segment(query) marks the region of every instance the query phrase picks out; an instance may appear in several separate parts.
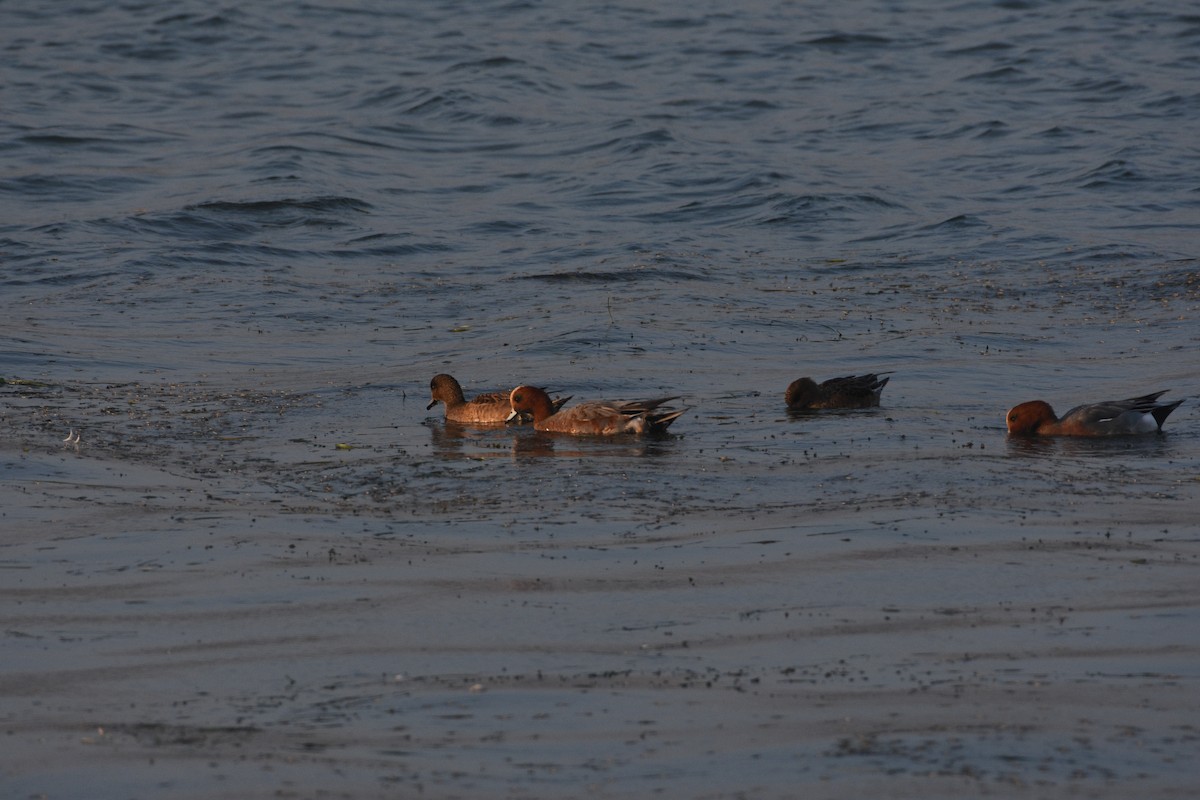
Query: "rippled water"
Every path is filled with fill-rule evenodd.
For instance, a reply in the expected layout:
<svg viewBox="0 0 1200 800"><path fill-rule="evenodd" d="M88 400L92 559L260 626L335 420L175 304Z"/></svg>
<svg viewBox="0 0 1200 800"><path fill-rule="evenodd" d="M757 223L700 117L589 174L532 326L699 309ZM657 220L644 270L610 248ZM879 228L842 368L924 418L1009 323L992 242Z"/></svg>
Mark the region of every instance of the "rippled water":
<svg viewBox="0 0 1200 800"><path fill-rule="evenodd" d="M754 304L760 291L834 274L857 286L898 278L927 290L930 271L955 291L994 277L999 289L1046 294L1045 277L1085 269L1111 280L1196 257L1198 154L1190 131L1200 103L1189 76L1197 65L1198 19L1154 6L978 4L830 9L809 4L696 5L650 11L628 6L547 8L532 4L424 8L261 5L240 9L185 4L81 7L77 13L5 11L11 79L2 130L5 295L35 311L19 329L38 328L14 356L79 366L106 378L138 366L167 370L347 362L371 365L501 353L494 340L533 328L545 340L563 337L533 305L555 289L511 279L562 273L560 291L593 300L581 313L605 323L608 297L665 293L669 302L696 301L672 315L685 324L714 318L725 304ZM785 301L756 323L839 313L855 305L830 296L812 309ZM487 319L488 331L447 338L445 324ZM103 347L79 346L81 328Z"/></svg>
<svg viewBox="0 0 1200 800"><path fill-rule="evenodd" d="M1178 785L1194 723L1147 712L1125 695L1195 686L1195 644L1177 633L1196 619L1200 260L1199 14L1177 5L1112 3L813 4L263 3L229 6L182 2L0 8L4 60L0 150L0 384L5 541L0 543L7 652L0 715L21 746L0 776L26 795L116 779L128 753L158 759L157 784L119 775L130 796L165 782L199 795L220 791L189 760L201 754L247 792L279 789L269 771L333 791L332 772L357 765L351 788L361 794L418 784L444 793L571 796L596 779L614 796L790 793L798 784L868 795L900 773L915 797L1043 782L1103 797ZM571 442L522 431L457 430L425 411L430 376L451 371L472 391L535 382L581 398L681 395L691 408L664 442ZM1162 389L1187 398L1161 436L1123 443L1008 442L1003 410L1035 396L1067 406ZM788 419L781 394L792 378L892 370L882 410ZM1064 698L1054 720L1030 724L1039 680ZM953 685L963 701L921 711L907 692ZM1134 759L1122 745L1132 725L1164 756ZM1097 703L1087 690L1111 701L1085 724L1074 710ZM659 750L621 746L651 729ZM343 748L347 758L275 760ZM267 768L236 767L236 754L254 753ZM516 692L549 678L561 692ZM720 747L693 733L729 729ZM771 716L784 696L797 717Z"/></svg>

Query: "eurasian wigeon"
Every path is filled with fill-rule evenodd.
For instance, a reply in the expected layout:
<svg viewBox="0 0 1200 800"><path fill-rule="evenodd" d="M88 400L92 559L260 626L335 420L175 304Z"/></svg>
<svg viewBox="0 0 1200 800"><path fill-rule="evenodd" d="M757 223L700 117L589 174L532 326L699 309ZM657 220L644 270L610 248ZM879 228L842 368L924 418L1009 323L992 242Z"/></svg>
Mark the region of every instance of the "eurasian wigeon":
<svg viewBox="0 0 1200 800"><path fill-rule="evenodd" d="M1134 398L1081 405L1071 409L1059 418L1048 403L1040 400L1021 403L1010 410L1006 418L1009 435L1054 436L1102 436L1153 433L1160 431L1168 415L1182 403L1182 399L1171 403L1160 404L1155 402L1166 390Z"/></svg>
<svg viewBox="0 0 1200 800"><path fill-rule="evenodd" d="M803 377L792 382L786 389L785 398L789 412L801 412L816 409L840 409L869 408L879 406L882 391L890 379L874 373L833 378L818 384L810 377Z"/></svg>
<svg viewBox="0 0 1200 800"><path fill-rule="evenodd" d="M466 424L503 424L507 422L511 412L511 408L508 395L501 392L490 392L479 394L468 402L458 381L449 374L438 374L433 377L430 384L432 398L426 409L431 410L439 401L445 404L445 419L450 422ZM560 408L570 397L553 401L554 408Z"/></svg>
<svg viewBox="0 0 1200 800"><path fill-rule="evenodd" d="M518 386L510 394L511 420L524 413L532 415L535 430L579 435L656 434L664 433L671 423L687 410L658 410L661 405L678 397L666 397L652 400L615 403L599 401L585 402L563 410L557 410L544 390L536 387Z"/></svg>

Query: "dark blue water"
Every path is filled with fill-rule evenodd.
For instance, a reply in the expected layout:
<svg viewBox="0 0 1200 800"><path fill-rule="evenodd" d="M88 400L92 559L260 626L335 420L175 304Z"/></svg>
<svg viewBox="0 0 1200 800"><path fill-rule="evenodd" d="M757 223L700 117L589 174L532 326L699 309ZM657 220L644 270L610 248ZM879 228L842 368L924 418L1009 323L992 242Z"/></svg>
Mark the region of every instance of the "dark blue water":
<svg viewBox="0 0 1200 800"><path fill-rule="evenodd" d="M1195 684L1194 651L1175 624L1195 617L1200 278L1200 12L1183 4L1106 2L822 3L201 3L0 4L0 370L5 546L0 548L11 652L0 719L23 748L14 791L76 793L99 776L132 796L165 786L218 796L222 781L269 793L297 783L364 796L419 784L462 796L515 792L547 797L650 794L792 796L796 785L869 797L905 774L913 796L955 796L1041 781L1107 798L1187 785L1188 708L1152 715L1138 692ZM662 443L567 442L514 431L460 432L425 411L431 375L451 371L472 391L535 383L581 398L680 395L691 408ZM1004 410L1038 396L1065 407L1161 389L1187 398L1162 436L1131 443L1007 442ZM880 411L796 420L783 415L782 391L793 378L892 370ZM471 692L547 677L561 693ZM160 764L146 780L123 772L116 750ZM1037 726L1046 702L1031 685L1065 699ZM688 736L728 725L721 745ZM1131 728L1154 745L1129 756ZM667 694L715 684L731 694Z"/></svg>
<svg viewBox="0 0 1200 800"><path fill-rule="evenodd" d="M348 358L337 327L362 343L371 324L433 329L499 305L519 313L556 287L511 278L586 272L571 295L634 294L663 288L699 303L681 322L711 319L710 297L748 304L763 285L838 274L854 285L907 279L919 290L940 279L957 291L998 269L1002 288L1040 288L1046 276L1082 270L1113 280L1197 257L1200 156L1192 136L1200 105L1193 78L1199 61L1200 19L1179 7L1107 3L850 5L698 3L649 10L626 5L388 4L129 5L4 11L5 113L0 125L3 289L7 301L31 312L10 320L5 353L19 363L87 361L104 376L139 364L170 371L231 362L263 366ZM385 356L370 346L355 349L350 361L375 365ZM92 331L105 343L103 353L71 344ZM421 357L389 348L393 361ZM785 322L791 308L765 315Z"/></svg>

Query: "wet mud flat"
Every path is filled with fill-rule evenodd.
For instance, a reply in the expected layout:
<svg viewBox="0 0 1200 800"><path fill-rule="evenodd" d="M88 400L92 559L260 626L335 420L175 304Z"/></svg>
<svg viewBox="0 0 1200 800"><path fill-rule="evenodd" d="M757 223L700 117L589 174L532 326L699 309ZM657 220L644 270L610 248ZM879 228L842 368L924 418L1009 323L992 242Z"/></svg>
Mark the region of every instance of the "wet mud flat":
<svg viewBox="0 0 1200 800"><path fill-rule="evenodd" d="M1185 432L1126 443L1008 442L983 407L962 415L979 421L948 429L923 402L841 418L790 419L755 395L711 395L678 423L679 435L658 441L566 441L525 431L461 429L424 418L422 396L395 408L398 386L311 387L275 392L209 384L0 385L0 508L4 655L0 675L0 783L11 796L78 796L102 784L107 796L737 797L1190 796L1200 727L1196 438Z"/></svg>

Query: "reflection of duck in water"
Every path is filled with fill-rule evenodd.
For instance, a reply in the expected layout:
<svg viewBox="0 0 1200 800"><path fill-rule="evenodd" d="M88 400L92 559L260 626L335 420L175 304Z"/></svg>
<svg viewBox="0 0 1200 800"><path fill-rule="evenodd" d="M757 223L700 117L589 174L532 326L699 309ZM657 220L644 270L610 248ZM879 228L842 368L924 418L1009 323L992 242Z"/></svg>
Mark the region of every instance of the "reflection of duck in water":
<svg viewBox="0 0 1200 800"><path fill-rule="evenodd" d="M661 435L641 436L564 436L551 432L539 431L529 426L519 426L513 430L512 445L509 454L515 458L557 458L594 460L608 458L624 459L633 458L654 458L666 456L676 452L670 439Z"/></svg>
<svg viewBox="0 0 1200 800"><path fill-rule="evenodd" d="M532 415L535 430L576 435L663 434L673 421L688 409L658 409L663 404L678 397L667 397L650 400L619 403L599 401L587 402L562 410L556 409L545 391L537 387L519 386L510 392L511 420L525 413Z"/></svg>
<svg viewBox="0 0 1200 800"><path fill-rule="evenodd" d="M1157 403L1157 398L1164 394L1165 390L1135 398L1081 405L1071 409L1059 418L1048 403L1040 400L1025 402L1013 407L1008 413L1006 419L1009 435L1056 436L1100 436L1154 433L1160 431L1167 417L1182 403L1182 399L1171 403Z"/></svg>
<svg viewBox="0 0 1200 800"><path fill-rule="evenodd" d="M811 378L804 377L792 382L786 389L785 398L789 412L800 412L819 409L840 409L869 408L879 406L882 391L890 379L871 373L858 376L848 376L833 378L818 384Z"/></svg>
<svg viewBox="0 0 1200 800"><path fill-rule="evenodd" d="M445 404L445 421L466 424L504 424L512 412L508 395L500 392L490 392L479 394L470 401L466 400L460 384L455 378L447 374L438 374L433 377L430 384L432 398L426 409L431 410L439 401ZM553 401L554 408L560 408L570 397Z"/></svg>

